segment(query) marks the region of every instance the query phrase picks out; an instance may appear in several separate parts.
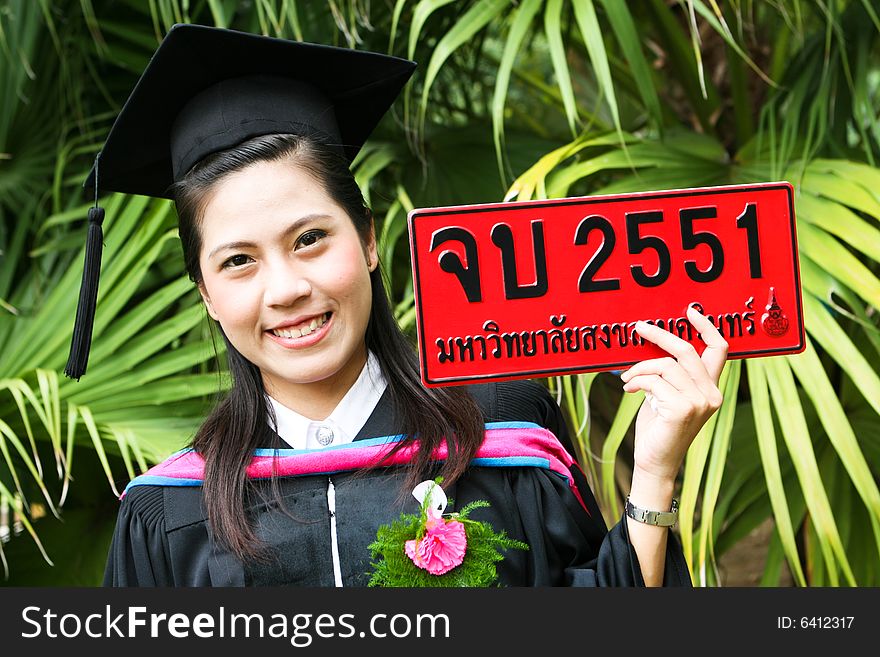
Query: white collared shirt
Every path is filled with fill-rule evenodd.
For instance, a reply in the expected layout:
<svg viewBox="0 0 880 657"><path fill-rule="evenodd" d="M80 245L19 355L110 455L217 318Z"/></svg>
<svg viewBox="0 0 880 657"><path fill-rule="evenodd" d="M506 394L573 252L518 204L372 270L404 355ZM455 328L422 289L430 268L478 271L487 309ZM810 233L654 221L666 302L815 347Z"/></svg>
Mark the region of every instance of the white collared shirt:
<svg viewBox="0 0 880 657"><path fill-rule="evenodd" d="M377 358L372 352L368 352L368 357L363 369L355 382L328 417L323 420L312 420L288 408L270 396L266 395L274 409L277 425L272 427L280 437L294 449L318 449L331 445L338 445L352 442L374 410L387 386L387 382L381 371Z"/></svg>

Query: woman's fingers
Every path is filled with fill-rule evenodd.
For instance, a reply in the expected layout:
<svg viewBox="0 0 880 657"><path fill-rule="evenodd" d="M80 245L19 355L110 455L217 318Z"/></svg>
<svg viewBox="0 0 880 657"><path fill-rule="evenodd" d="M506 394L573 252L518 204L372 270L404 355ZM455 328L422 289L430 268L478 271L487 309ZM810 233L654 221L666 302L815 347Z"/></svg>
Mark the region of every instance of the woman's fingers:
<svg viewBox="0 0 880 657"><path fill-rule="evenodd" d="M639 362L621 375L621 379L627 384L637 378L644 377L656 376L669 383L673 389L685 398L696 408L700 410L713 410L719 408L723 398L717 386L706 377L704 382L696 382L672 357L667 357ZM635 389L625 385L624 390L629 392Z"/></svg>
<svg viewBox="0 0 880 657"><path fill-rule="evenodd" d="M623 389L627 392L644 391L653 411L659 415L665 415L666 411L676 409L680 407L696 405L690 399L682 396L679 390L661 376L654 374L644 374L631 378L625 385Z"/></svg>
<svg viewBox="0 0 880 657"><path fill-rule="evenodd" d="M620 376L625 383L637 376L653 374L660 376L682 392L697 391L695 383L691 377L673 357L665 357L638 362Z"/></svg>
<svg viewBox="0 0 880 657"><path fill-rule="evenodd" d="M641 322L636 322L636 329L643 338L664 350L671 356L641 361L622 374L625 392L645 391L647 404L640 410L636 425L636 440L634 460L641 469L671 478L678 470L688 447L706 421L721 405L722 395L716 386L727 357L727 344L710 321L693 308L688 308L687 317L707 345L702 358L690 343L657 326ZM654 413L644 413L649 404Z"/></svg>
<svg viewBox="0 0 880 657"><path fill-rule="evenodd" d="M691 344L667 331L651 324L637 321L636 328L640 336L662 348L676 358L676 359L698 385L710 381L713 385L718 382L727 356L727 343L710 321L690 306L687 312L689 320L700 333L707 346L701 358Z"/></svg>
<svg viewBox="0 0 880 657"><path fill-rule="evenodd" d="M667 331L654 325L639 321L635 327L639 335L649 342L655 344L674 357L688 373L692 378L705 373L706 369L695 349L691 344Z"/></svg>
<svg viewBox="0 0 880 657"><path fill-rule="evenodd" d="M710 407L719 408L723 398L717 386L703 366L702 371L702 377L694 378L674 359L670 357L642 361L634 365L628 370L621 374L621 379L626 382L637 376L650 374L659 375L688 397L697 400L705 400Z"/></svg>
<svg viewBox="0 0 880 657"><path fill-rule="evenodd" d="M725 363L727 359L728 349L728 344L720 334L716 327L704 316L691 305L687 311L688 319L700 333L701 338L707 345L702 354L701 359L714 383L718 382Z"/></svg>
<svg viewBox="0 0 880 657"><path fill-rule="evenodd" d="M642 361L636 364L620 376L626 383L636 377L653 375L661 377L698 406L706 405L710 409L716 409L721 406L722 396L717 386L726 358L728 345L712 323L695 309L689 306L687 313L689 320L700 333L707 346L701 357L691 344L667 331L656 326L642 322L637 323L637 330L643 338L659 346L673 356Z"/></svg>

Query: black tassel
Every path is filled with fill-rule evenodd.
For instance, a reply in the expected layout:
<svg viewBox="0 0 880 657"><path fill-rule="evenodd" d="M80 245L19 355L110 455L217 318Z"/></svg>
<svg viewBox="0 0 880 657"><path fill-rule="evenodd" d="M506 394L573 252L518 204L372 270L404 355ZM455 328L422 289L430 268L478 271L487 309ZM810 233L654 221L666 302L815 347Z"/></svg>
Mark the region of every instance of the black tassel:
<svg viewBox="0 0 880 657"><path fill-rule="evenodd" d="M89 209L88 216L89 223L82 280L68 362L64 373L70 378L78 380L86 371L92 336L94 321L103 246L103 237L102 224L104 217L104 209L96 206Z"/></svg>

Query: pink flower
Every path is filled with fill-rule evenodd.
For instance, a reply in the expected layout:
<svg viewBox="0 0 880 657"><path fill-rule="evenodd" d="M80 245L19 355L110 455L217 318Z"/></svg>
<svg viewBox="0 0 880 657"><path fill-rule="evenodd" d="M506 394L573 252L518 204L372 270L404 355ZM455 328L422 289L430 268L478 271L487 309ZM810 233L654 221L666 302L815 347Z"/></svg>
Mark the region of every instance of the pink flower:
<svg viewBox="0 0 880 657"><path fill-rule="evenodd" d="M405 551L407 555L416 565L434 575L441 575L461 564L464 558L467 543L464 525L460 522L453 520L445 521L440 517L435 517L429 512L426 524L426 532L419 542L414 539L405 542Z"/></svg>

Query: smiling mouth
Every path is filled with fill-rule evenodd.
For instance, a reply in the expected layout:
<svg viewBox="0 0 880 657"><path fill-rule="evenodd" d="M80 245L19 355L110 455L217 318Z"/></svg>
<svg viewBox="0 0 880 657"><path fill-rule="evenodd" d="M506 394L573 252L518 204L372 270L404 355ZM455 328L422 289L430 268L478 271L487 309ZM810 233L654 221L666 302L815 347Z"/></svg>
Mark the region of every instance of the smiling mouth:
<svg viewBox="0 0 880 657"><path fill-rule="evenodd" d="M267 331L278 337L287 338L298 338L309 335L324 325L330 318L333 313L329 311L324 314L295 326L286 327L282 329L272 329Z"/></svg>

